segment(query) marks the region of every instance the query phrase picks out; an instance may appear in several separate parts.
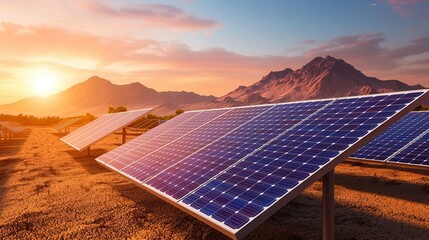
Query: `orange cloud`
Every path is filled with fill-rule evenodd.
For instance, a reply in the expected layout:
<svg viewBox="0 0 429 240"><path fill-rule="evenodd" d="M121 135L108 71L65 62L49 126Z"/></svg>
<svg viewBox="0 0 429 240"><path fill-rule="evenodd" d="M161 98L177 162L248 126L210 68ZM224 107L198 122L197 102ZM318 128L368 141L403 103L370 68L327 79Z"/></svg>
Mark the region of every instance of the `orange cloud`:
<svg viewBox="0 0 429 240"><path fill-rule="evenodd" d="M314 57L328 55L343 58L367 74L381 78L394 78L413 83L422 83L429 82L426 71L422 70L425 66L415 61L422 58L407 59L419 54L429 54L429 36L422 36L413 40L402 46L395 48L381 47L385 37L380 33L338 37L324 42L312 41L303 55L289 57L268 55L264 56L249 56L233 52L220 48L213 48L195 51L183 43L159 41L151 39L126 39L110 38L44 25L27 26L10 23L0 23L0 50L3 54L0 63L3 68L0 78L5 79L22 80L26 71L35 66L46 66L64 74L64 87L70 86L93 75L98 75L119 83L139 81L158 90L179 90L194 91L201 94L221 96L239 86L252 84L272 70L280 70L288 67L296 69ZM0 102L4 102L5 95L0 92Z"/></svg>
<svg viewBox="0 0 429 240"><path fill-rule="evenodd" d="M205 19L199 18L189 13L184 12L182 9L171 5L161 4L141 4L114 8L104 3L91 0L75 0L74 2L77 7L105 16L128 19L139 20L147 27L158 27L189 31L195 31L203 29L207 29L220 27L221 24L211 19Z"/></svg>

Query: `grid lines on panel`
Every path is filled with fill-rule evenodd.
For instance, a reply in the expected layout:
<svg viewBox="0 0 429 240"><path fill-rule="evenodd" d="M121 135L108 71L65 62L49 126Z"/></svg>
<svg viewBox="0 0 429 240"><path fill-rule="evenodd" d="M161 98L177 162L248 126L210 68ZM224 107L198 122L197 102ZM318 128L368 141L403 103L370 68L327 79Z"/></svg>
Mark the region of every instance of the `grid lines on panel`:
<svg viewBox="0 0 429 240"><path fill-rule="evenodd" d="M286 131L281 137L217 176L196 191L184 198L182 202L190 208L199 211L201 215L209 216L212 220L236 230L241 228L289 192L348 148L417 98L423 93L410 93L351 98L337 99L332 104L321 110L290 130Z"/></svg>
<svg viewBox="0 0 429 240"><path fill-rule="evenodd" d="M429 167L429 129L427 129L421 136L412 143L400 151L394 156L387 162L393 162L403 164L407 164L421 166Z"/></svg>
<svg viewBox="0 0 429 240"><path fill-rule="evenodd" d="M128 164L119 168L111 167L115 160L100 162L131 179L149 191L202 220L233 238L242 237L317 179L330 170L353 151L415 105L417 99L428 96L428 90L406 92L290 103L273 105L266 105L264 110L251 112L265 105L250 107L230 108L210 121L168 141L168 135L174 135L174 131L168 129L159 139L165 139L162 146L156 148L148 141L126 152L134 151L135 155L127 155ZM182 125L191 124L197 117L174 128L179 132ZM212 111L207 109L197 115ZM142 146L150 150L140 150Z"/></svg>
<svg viewBox="0 0 429 240"><path fill-rule="evenodd" d="M329 101L319 101L315 102L305 102L293 104L283 104L275 106L269 109L250 121L244 124L208 145L203 149L191 155L153 178L145 183L146 184L166 194L175 199L180 199L190 192L198 187L202 184L241 159L261 147L287 129L290 128L301 121L310 114L325 106ZM256 108L251 110L260 110Z"/></svg>
<svg viewBox="0 0 429 240"><path fill-rule="evenodd" d="M102 162L112 168L122 170L143 158L147 155L164 147L169 144L174 142L193 131L205 125L229 111L229 109L221 109L223 110L206 111L202 111L192 118L192 121L187 121L168 131L153 138L149 140L144 142L136 147L130 149L118 156L108 162ZM102 161L103 157L97 158L97 160ZM141 137L144 138L144 133Z"/></svg>
<svg viewBox="0 0 429 240"><path fill-rule="evenodd" d="M0 126L2 126L10 131L14 133L18 133L21 132L26 129L25 128L22 124L16 122L6 121L0 121Z"/></svg>
<svg viewBox="0 0 429 240"><path fill-rule="evenodd" d="M174 134L170 134L172 140L179 137L185 133L186 129L181 125L188 121L193 118L202 112L186 112L166 122L151 130L116 148L98 157L97 160L103 163L109 163L114 160L119 164L110 164L115 168L126 166L129 162L122 161L119 159L128 159L125 155L130 151L140 146L146 142L157 137L162 134L165 134L166 132L176 130L174 129L179 128L183 129ZM191 122L194 124L204 124L199 120ZM158 141L161 144L166 144L169 142L162 142Z"/></svg>
<svg viewBox="0 0 429 240"><path fill-rule="evenodd" d="M419 112L411 112L386 130L380 135L364 146L351 156L351 158L370 160L386 161L400 149L404 147L415 139L423 132L429 128L429 113Z"/></svg>
<svg viewBox="0 0 429 240"><path fill-rule="evenodd" d="M58 131L59 131L75 123L81 119L79 118L72 118L68 119L65 119L61 121L56 125L53 128Z"/></svg>
<svg viewBox="0 0 429 240"><path fill-rule="evenodd" d="M79 128L62 138L61 140L79 150L85 149L90 145L111 133L121 128L126 126L142 116L147 113L151 109L143 109L137 110L103 115L98 118Z"/></svg>
<svg viewBox="0 0 429 240"><path fill-rule="evenodd" d="M140 159L133 164L121 170L125 173L132 176L139 181L142 182L155 175L163 171L173 165L178 164L184 159L195 152L203 148L232 130L247 122L273 106L261 106L263 107L242 108L238 108L230 110L223 115L184 136L178 141L173 142L158 151L152 153Z"/></svg>

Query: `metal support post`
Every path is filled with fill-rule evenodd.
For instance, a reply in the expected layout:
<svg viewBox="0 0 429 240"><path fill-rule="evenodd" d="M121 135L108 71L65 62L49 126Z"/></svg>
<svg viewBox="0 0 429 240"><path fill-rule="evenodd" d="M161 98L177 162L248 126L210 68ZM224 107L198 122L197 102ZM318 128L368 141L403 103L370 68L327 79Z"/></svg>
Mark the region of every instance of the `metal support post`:
<svg viewBox="0 0 429 240"><path fill-rule="evenodd" d="M122 144L126 143L126 133L127 135L126 131L126 127L125 126L122 130Z"/></svg>
<svg viewBox="0 0 429 240"><path fill-rule="evenodd" d="M89 158L90 154L90 146L88 146L86 150L87 151L87 155Z"/></svg>
<svg viewBox="0 0 429 240"><path fill-rule="evenodd" d="M335 205L334 198L334 169L323 176L323 240L333 240L334 238L334 209Z"/></svg>

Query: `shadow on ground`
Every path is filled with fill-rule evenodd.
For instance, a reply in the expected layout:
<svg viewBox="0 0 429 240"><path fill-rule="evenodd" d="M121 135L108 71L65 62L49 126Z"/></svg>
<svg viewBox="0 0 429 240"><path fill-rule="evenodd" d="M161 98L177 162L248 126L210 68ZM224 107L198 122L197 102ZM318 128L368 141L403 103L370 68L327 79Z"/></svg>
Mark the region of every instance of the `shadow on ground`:
<svg viewBox="0 0 429 240"><path fill-rule="evenodd" d="M249 240L254 239L286 239L293 240L302 239L322 239L322 200L305 194L302 194L290 202L243 239ZM380 235L378 230L383 228L396 229L389 235L393 238L397 235L394 231L404 231L410 233L410 237L414 239L423 239L429 235L429 229L422 228L405 222L401 222L376 216L376 215L363 211L357 210L352 206L346 206L337 203L335 213L335 235L336 239L373 239L388 238L389 236ZM173 219L180 219L194 226L199 230L192 231L188 237L191 239L229 239L218 231L199 221L149 193L135 184L126 181L113 184L114 189L122 195L135 203L137 208L136 211L147 212L149 208L152 214L156 215L155 220L150 224L163 224L171 218L171 222L178 222ZM336 182L346 182L341 185L348 185L347 182L352 181L371 181L371 179L366 179L362 180L361 177L345 176L339 175ZM407 190L408 185L401 186L401 191ZM167 229L174 232L174 226L169 226ZM388 194L381 191L379 194ZM358 189L364 191L369 189ZM374 191L378 187L374 186Z"/></svg>
<svg viewBox="0 0 429 240"><path fill-rule="evenodd" d="M105 149L91 149L90 152L90 156L87 156L87 154L86 150L81 152L80 152L76 150L70 150L64 151L68 154L91 174L96 174L105 172L109 172L110 171L106 168L102 166L95 161L95 158L107 152Z"/></svg>
<svg viewBox="0 0 429 240"><path fill-rule="evenodd" d="M352 166L357 166L364 167L370 169L389 169L398 171L414 173L422 175L429 176L429 168L423 167L418 167L410 165L411 166L396 164L387 164L380 162L381 163L375 162L367 162L357 161L351 160L353 161L344 161L343 165L344 164Z"/></svg>
<svg viewBox="0 0 429 240"><path fill-rule="evenodd" d="M32 129L27 129L22 132L18 134L15 134L14 138L13 138L9 140L1 140L0 143L0 157L4 157L13 156L17 154L30 135L32 131Z"/></svg>
<svg viewBox="0 0 429 240"><path fill-rule="evenodd" d="M6 187L6 183L13 172L16 164L23 160L22 158L2 158L4 159L0 159L0 212L2 208L2 198L5 196L8 189Z"/></svg>

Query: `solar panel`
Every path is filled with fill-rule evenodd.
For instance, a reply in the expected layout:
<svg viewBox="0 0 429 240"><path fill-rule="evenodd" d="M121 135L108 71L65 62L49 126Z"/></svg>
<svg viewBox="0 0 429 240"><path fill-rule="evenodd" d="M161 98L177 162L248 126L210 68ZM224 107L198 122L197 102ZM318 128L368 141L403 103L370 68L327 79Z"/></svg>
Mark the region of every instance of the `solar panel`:
<svg viewBox="0 0 429 240"><path fill-rule="evenodd" d="M156 148L150 149L145 145L158 137L131 148L125 144L122 148L135 154L126 154L126 165L112 166L124 153L107 160L102 155L97 161L131 179L156 195L214 227L232 238L241 238L283 206L316 180L331 170L355 150L413 108L423 96L429 96L426 90L377 95L247 107L201 111L197 116L218 111L225 111L212 120L191 130L179 137L174 135L175 130L162 132L160 140L172 134L171 141L166 141ZM196 119L191 119L186 123L190 124Z"/></svg>
<svg viewBox="0 0 429 240"><path fill-rule="evenodd" d="M407 145L402 148L395 154L390 158L387 161L391 163L397 163L429 167L429 127L427 127L427 123L429 120L429 112L417 112L412 114L418 116L422 119L426 120L426 122L419 125L412 127L422 129L422 133Z"/></svg>
<svg viewBox="0 0 429 240"><path fill-rule="evenodd" d="M209 144L202 148L189 154L182 160L175 158L180 161L145 183L145 184L167 194L175 199L179 199L185 196L189 192L213 177L236 162L236 159L240 159L260 148L265 144L285 130L291 127L311 113L316 111L330 101L319 101L317 102L306 102L294 104L287 104L275 106L270 106L254 107L233 109L234 114L241 115L243 110L256 114L257 118L247 122L234 129L227 134L215 139L210 139ZM219 131L216 127L207 126L215 131ZM189 136L188 139L192 140L196 136ZM204 131L198 134L204 136ZM126 169L122 170L127 173Z"/></svg>
<svg viewBox="0 0 429 240"><path fill-rule="evenodd" d="M386 161L398 152L397 151L404 147L415 139L421 134L429 128L429 112L411 112L403 118L390 127L380 135L364 146L351 156L351 158L356 159L382 161Z"/></svg>
<svg viewBox="0 0 429 240"><path fill-rule="evenodd" d="M130 126L134 128L145 129L151 129L159 125L160 124L160 120L156 119L144 119L138 122L132 124L134 125Z"/></svg>
<svg viewBox="0 0 429 240"><path fill-rule="evenodd" d="M1 126L6 129L14 133L18 133L23 131L26 128L21 124L16 122L4 121L0 121L0 126Z"/></svg>
<svg viewBox="0 0 429 240"><path fill-rule="evenodd" d="M137 110L103 115L94 120L87 124L77 129L71 133L60 139L78 150L82 150L86 148L90 145L106 136L111 133L115 131L128 125L145 114L152 109L140 109L142 110Z"/></svg>
<svg viewBox="0 0 429 240"><path fill-rule="evenodd" d="M122 146L116 149L110 153L100 156L98 159L108 164L110 168L121 169L129 165L138 159L174 141L197 128L200 127L226 112L227 110L217 110L219 111L203 112L191 112L179 115L179 117L174 118L161 126L153 129L137 138L133 140L128 144ZM162 131L168 128L168 131L162 132ZM187 120L192 119L192 122Z"/></svg>
<svg viewBox="0 0 429 240"><path fill-rule="evenodd" d="M53 129L56 129L54 130L59 131L65 128L70 126L75 123L79 121L82 118L66 118L68 119L64 119L54 126Z"/></svg>

